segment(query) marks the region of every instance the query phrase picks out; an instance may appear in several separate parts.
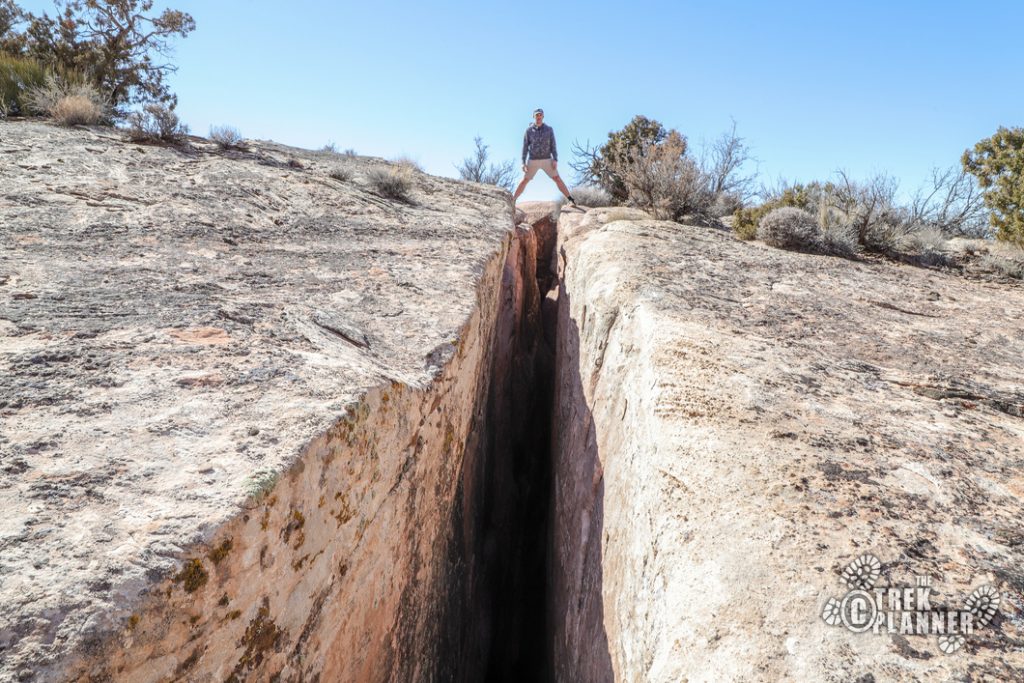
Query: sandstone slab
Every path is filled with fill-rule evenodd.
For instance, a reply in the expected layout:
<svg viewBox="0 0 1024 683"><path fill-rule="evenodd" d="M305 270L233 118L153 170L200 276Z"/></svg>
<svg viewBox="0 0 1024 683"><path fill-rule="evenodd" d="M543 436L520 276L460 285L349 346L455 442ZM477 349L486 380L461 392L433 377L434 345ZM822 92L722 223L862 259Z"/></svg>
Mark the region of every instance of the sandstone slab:
<svg viewBox="0 0 1024 683"><path fill-rule="evenodd" d="M0 518L0 680L268 680L417 680L438 674L438 647L459 648L458 587L449 584L468 561L452 543L461 504L463 459L480 448L473 441L486 391L502 273L514 232L506 198L500 191L415 173L411 203L392 202L375 193L366 175L386 162L304 151L262 141L228 153L196 138L184 149L129 144L111 129L62 129L39 123L0 123ZM330 175L339 165L352 175L345 182ZM472 651L449 657L474 662ZM452 604L437 598L451 586Z"/></svg>
<svg viewBox="0 0 1024 683"><path fill-rule="evenodd" d="M550 606L557 681L755 681L1021 680L1024 676L1024 525L1024 290L915 267L796 254L738 241L726 232L639 219L616 220L616 211L593 210L585 214L563 212L559 227L560 273ZM842 570L864 553L880 559L879 586L914 585L918 576L930 579L935 606L960 608L975 589L990 584L1001 596L997 614L952 654L942 653L935 635L855 633L822 619L829 597L843 596Z"/></svg>

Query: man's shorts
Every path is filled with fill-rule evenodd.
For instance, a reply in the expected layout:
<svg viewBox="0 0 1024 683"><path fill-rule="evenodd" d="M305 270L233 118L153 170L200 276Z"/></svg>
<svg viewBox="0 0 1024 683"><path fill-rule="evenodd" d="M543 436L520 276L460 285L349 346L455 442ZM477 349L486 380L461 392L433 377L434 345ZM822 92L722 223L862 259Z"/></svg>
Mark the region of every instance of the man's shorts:
<svg viewBox="0 0 1024 683"><path fill-rule="evenodd" d="M524 180L530 180L534 177L538 170L544 170L547 175L552 178L556 178L558 175L553 163L553 159L540 159L528 161Z"/></svg>

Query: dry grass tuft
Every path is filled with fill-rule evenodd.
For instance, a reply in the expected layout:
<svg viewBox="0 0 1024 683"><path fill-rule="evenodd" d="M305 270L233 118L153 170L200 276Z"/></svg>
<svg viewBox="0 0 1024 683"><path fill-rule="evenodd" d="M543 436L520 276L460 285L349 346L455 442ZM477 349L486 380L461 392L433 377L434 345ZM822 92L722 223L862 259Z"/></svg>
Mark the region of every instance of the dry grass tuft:
<svg viewBox="0 0 1024 683"><path fill-rule="evenodd" d="M26 93L30 111L50 117L57 123L65 126L102 124L109 121L109 106L106 100L94 86L86 83L68 84L50 76L45 85L32 88Z"/></svg>
<svg viewBox="0 0 1024 683"><path fill-rule="evenodd" d="M412 200L410 196L413 185L410 168L401 165L393 168L375 168L366 173L367 181L372 191L384 197L408 203Z"/></svg>

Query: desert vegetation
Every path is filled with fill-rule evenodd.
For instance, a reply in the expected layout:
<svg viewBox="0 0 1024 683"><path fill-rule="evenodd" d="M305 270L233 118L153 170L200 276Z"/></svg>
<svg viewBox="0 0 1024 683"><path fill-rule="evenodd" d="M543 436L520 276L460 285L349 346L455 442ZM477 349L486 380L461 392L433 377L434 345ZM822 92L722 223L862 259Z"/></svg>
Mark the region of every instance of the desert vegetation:
<svg viewBox="0 0 1024 683"><path fill-rule="evenodd" d="M638 115L623 128L609 133L607 142L600 146L574 142L572 148L575 159L570 164L582 184L599 188L608 194L613 202L642 208L658 218L678 220L685 216L701 219L713 219L742 205L752 194L753 177L741 175L745 163L751 159L749 148L737 134L735 125L698 155L693 154L686 136L674 129L668 129L656 120Z"/></svg>
<svg viewBox="0 0 1024 683"><path fill-rule="evenodd" d="M979 189L971 176L963 169L952 167L933 172L929 181L906 201L900 202L897 181L888 175L878 173L865 181L854 180L846 173L838 172L833 180L790 184L783 182L778 187L762 189L762 202L739 210L732 216L732 228L740 239L760 239L774 246L851 257L864 251L925 265L944 265L943 243L953 237L985 238L988 234L988 216ZM777 224L762 229L764 222L782 208L798 209L813 217L814 230L796 241L765 240L763 235L774 234Z"/></svg>
<svg viewBox="0 0 1024 683"><path fill-rule="evenodd" d="M996 231L996 238L1024 247L1024 128L1010 128L1000 127L994 135L980 141L971 149L964 152L961 162L965 171L976 177L983 192L984 202L991 211L990 224Z"/></svg>
<svg viewBox="0 0 1024 683"><path fill-rule="evenodd" d="M778 248L852 258L873 254L924 266L965 265L1006 277L1020 277L1024 272L1024 136L1024 128L1002 128L964 153L959 164L935 170L914 193L901 192L896 179L882 172L861 180L839 170L830 179L756 186L757 176L747 171L753 158L747 144L737 133L736 124L695 154L684 134L640 114L619 130L610 132L603 146L573 143L573 168L580 184L574 191L586 206L617 205L638 207L656 218L673 220L724 221L741 240L757 239ZM986 248L995 239L1004 244L998 248ZM601 193L599 197L586 196L592 191Z"/></svg>
<svg viewBox="0 0 1024 683"><path fill-rule="evenodd" d="M413 185L412 176L413 166L400 163L393 167L387 168L374 168L366 173L366 180L371 190L377 194L383 197L407 203L411 201L411 193Z"/></svg>
<svg viewBox="0 0 1024 683"><path fill-rule="evenodd" d="M613 205L614 201L609 193L601 187L594 185L578 185L571 188L571 193L578 204L587 207L604 207Z"/></svg>
<svg viewBox="0 0 1024 683"><path fill-rule="evenodd" d="M151 103L143 106L141 110L132 112L128 115L126 129L129 139L135 142L147 142L180 143L189 133L188 127L182 123L172 107L156 103Z"/></svg>
<svg viewBox="0 0 1024 683"><path fill-rule="evenodd" d="M222 126L211 126L209 134L209 139L214 142L222 149L237 149L242 146L243 138L240 132L234 127L224 125Z"/></svg>
<svg viewBox="0 0 1024 683"><path fill-rule="evenodd" d="M462 163L456 167L462 180L493 185L512 191L515 171L514 163L510 160L498 163L489 163L488 146L484 144L481 137L477 135L474 139L475 150L472 155L464 159Z"/></svg>
<svg viewBox="0 0 1024 683"><path fill-rule="evenodd" d="M45 116L62 125L99 124L127 121L132 139L145 130L145 139L154 139L152 132L136 118L140 115L156 125L172 116L177 99L165 82L166 76L177 69L169 59L172 39L187 36L196 26L189 14L171 8L155 14L153 0L66 0L55 4L55 15L28 13L12 0L0 0L0 116ZM153 107L159 107L167 113L157 116Z"/></svg>

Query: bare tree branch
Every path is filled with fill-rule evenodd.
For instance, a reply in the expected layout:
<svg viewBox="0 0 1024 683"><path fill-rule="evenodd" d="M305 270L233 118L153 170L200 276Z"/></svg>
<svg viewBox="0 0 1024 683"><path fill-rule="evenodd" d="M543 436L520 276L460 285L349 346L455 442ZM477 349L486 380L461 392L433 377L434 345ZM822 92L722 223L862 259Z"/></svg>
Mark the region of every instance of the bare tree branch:
<svg viewBox="0 0 1024 683"><path fill-rule="evenodd" d="M468 181L494 185L501 187L511 192L515 175L514 162L508 161L488 165L488 146L484 144L480 136L476 136L474 140L475 150L473 155L464 159L462 164L456 166L461 178Z"/></svg>

